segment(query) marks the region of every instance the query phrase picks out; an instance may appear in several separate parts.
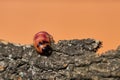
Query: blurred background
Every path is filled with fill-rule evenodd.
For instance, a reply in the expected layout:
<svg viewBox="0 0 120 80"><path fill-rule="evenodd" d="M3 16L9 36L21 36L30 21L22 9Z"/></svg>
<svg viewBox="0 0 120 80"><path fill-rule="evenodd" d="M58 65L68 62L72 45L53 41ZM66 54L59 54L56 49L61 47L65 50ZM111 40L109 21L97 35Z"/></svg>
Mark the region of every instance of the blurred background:
<svg viewBox="0 0 120 80"><path fill-rule="evenodd" d="M100 50L99 52L103 52L110 49L115 49L120 44L120 1L118 0L70 0L0 0L0 39L3 39L11 42L24 44L28 44L32 43L34 34L40 31L46 31L53 35L56 42L59 40L66 39L73 39L78 38L76 39L90 38L94 38L94 39L103 41L103 46Z"/></svg>

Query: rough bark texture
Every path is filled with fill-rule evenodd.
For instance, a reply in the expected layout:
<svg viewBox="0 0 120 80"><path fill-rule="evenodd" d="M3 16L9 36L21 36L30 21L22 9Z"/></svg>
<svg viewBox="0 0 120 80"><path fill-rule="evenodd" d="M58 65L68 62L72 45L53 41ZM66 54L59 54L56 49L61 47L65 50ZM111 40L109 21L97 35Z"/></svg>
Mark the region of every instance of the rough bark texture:
<svg viewBox="0 0 120 80"><path fill-rule="evenodd" d="M52 45L53 51L51 55L49 56L43 56L37 53L33 46L31 45L21 45L17 44L9 43L2 41L0 43L0 80L120 80L120 48L119 46L116 50L112 50L105 53L100 56L97 56L99 55L95 52L101 47L101 42L93 39L85 39L79 40L76 39L72 40L62 40L57 43Z"/></svg>

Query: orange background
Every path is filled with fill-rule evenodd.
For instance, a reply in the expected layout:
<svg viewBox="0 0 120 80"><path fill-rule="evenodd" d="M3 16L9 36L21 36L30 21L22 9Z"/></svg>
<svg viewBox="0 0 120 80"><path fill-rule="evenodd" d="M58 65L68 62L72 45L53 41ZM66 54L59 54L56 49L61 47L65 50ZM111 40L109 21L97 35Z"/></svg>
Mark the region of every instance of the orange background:
<svg viewBox="0 0 120 80"><path fill-rule="evenodd" d="M40 31L46 31L53 35L56 42L57 41L63 39L72 39L76 38L80 39L85 38L92 38L103 41L103 48L101 48L101 51L105 51L109 49L115 49L120 43L120 16L120 2L116 0L67 0L40 0L7 0L0 0L0 39L2 39L17 43L27 44L32 43L32 41L34 34Z"/></svg>

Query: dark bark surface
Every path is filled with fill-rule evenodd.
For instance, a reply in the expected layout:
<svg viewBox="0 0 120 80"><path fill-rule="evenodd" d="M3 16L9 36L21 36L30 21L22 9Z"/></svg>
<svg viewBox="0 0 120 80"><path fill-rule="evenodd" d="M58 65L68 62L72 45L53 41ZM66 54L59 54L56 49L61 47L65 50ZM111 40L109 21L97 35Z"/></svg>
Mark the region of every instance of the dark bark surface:
<svg viewBox="0 0 120 80"><path fill-rule="evenodd" d="M52 48L53 50L51 55L47 56L38 54L32 45L22 45L4 42L2 40L0 43L0 80L120 80L120 47L119 47L115 50L111 50L106 52L100 56L96 53L97 51L101 46L101 42L93 39L83 39L81 40L76 39L72 40L62 40L60 41L56 44L52 44Z"/></svg>

